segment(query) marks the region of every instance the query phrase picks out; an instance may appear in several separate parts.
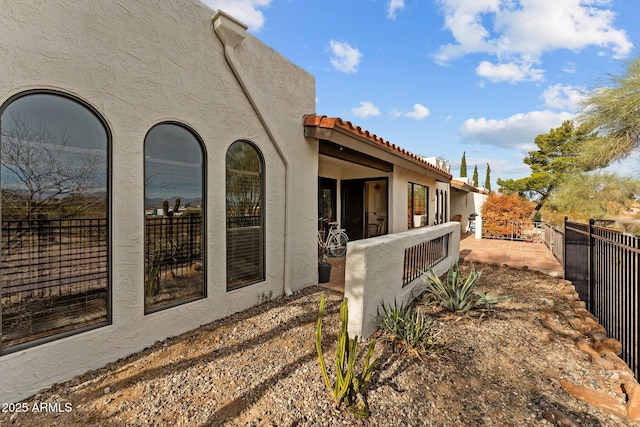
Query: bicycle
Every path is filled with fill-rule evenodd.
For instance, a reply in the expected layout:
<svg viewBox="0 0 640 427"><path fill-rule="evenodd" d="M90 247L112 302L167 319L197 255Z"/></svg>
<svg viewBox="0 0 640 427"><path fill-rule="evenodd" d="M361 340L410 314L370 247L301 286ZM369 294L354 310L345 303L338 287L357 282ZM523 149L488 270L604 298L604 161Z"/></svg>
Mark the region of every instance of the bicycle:
<svg viewBox="0 0 640 427"><path fill-rule="evenodd" d="M321 218L318 220L322 222L322 227L318 231L318 241L319 249L324 253L328 252L335 257L341 257L345 255L346 251L346 246L349 239L344 229L337 228L337 222L330 222L325 218Z"/></svg>

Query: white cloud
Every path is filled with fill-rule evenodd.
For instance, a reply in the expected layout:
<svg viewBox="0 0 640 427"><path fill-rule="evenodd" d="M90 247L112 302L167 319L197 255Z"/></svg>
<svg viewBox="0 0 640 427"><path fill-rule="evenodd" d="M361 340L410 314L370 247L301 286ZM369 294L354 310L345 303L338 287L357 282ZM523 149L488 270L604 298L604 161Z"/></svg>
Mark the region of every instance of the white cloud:
<svg viewBox="0 0 640 427"><path fill-rule="evenodd" d="M389 0L387 11L387 17L391 19L395 19L396 17L396 11L404 9L405 3L404 5L404 0Z"/></svg>
<svg viewBox="0 0 640 427"><path fill-rule="evenodd" d="M404 114L404 116L418 120L424 119L430 115L430 110L426 107L420 104L415 104L412 111Z"/></svg>
<svg viewBox="0 0 640 427"><path fill-rule="evenodd" d="M571 120L575 117L571 113L565 112L555 113L549 110L535 111L524 114L517 114L507 118L498 120L482 118L472 118L465 121L460 130L461 137L468 142L485 144L505 148L511 148L529 151L535 148L534 140L536 136L546 133L562 124L566 120Z"/></svg>
<svg viewBox="0 0 640 427"><path fill-rule="evenodd" d="M573 62L568 62L563 66L562 71L568 74L574 74L576 71L576 64Z"/></svg>
<svg viewBox="0 0 640 427"><path fill-rule="evenodd" d="M390 116L395 118L400 117L405 117L412 118L418 120L422 120L430 115L430 110L426 107L418 103L413 105L413 110L408 112L403 112L395 108L390 111Z"/></svg>
<svg viewBox="0 0 640 427"><path fill-rule="evenodd" d="M438 0L445 19L445 26L451 33L456 42L441 46L435 57L436 63L445 64L455 59L471 53L485 53L497 57L500 63L532 64L538 62L543 53L561 49L568 49L576 52L592 45L611 52L614 58L626 57L632 50L633 46L626 32L614 27L615 13L606 8L611 4L608 0L523 0L517 2L510 0Z"/></svg>
<svg viewBox="0 0 640 427"><path fill-rule="evenodd" d="M372 116L376 116L380 115L380 111L372 102L368 101L361 101L359 107L351 109L350 111L353 115L364 118Z"/></svg>
<svg viewBox="0 0 640 427"><path fill-rule="evenodd" d="M580 103L584 100L586 88L579 86L557 84L556 85L550 86L545 89L542 95L545 106L552 108L566 110L574 112L578 110Z"/></svg>
<svg viewBox="0 0 640 427"><path fill-rule="evenodd" d="M363 55L358 49L351 46L345 42L338 42L331 39L330 44L332 55L330 60L331 64L338 70L347 73L355 73L360 62L360 60Z"/></svg>
<svg viewBox="0 0 640 427"><path fill-rule="evenodd" d="M250 31L257 32L261 30L264 24L265 20L264 16L259 9L268 7L272 0L202 0L202 2L215 10L220 9L247 25Z"/></svg>
<svg viewBox="0 0 640 427"><path fill-rule="evenodd" d="M514 83L524 81L539 81L543 79L544 74L544 70L536 68L532 68L532 64L521 64L511 63L493 64L487 61L482 61L476 69L476 73L480 76L485 78L493 82L504 82Z"/></svg>

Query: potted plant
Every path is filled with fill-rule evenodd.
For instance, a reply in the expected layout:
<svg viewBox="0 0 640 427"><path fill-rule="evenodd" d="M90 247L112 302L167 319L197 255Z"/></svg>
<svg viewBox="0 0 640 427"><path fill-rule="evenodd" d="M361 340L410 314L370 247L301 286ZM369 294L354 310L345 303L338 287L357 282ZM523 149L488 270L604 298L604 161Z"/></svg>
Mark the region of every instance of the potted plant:
<svg viewBox="0 0 640 427"><path fill-rule="evenodd" d="M318 283L325 283L329 282L330 278L331 269L332 265L327 261L327 248L323 248L321 258L318 264L318 278L319 276Z"/></svg>

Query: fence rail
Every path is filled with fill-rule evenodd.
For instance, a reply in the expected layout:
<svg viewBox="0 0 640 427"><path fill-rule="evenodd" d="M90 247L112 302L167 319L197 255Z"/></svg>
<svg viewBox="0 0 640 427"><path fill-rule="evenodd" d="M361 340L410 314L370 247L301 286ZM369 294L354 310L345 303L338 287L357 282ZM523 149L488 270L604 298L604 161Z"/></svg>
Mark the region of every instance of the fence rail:
<svg viewBox="0 0 640 427"><path fill-rule="evenodd" d="M555 258L559 261L561 265L564 265L564 244L565 234L564 229L557 227L547 223L543 223L542 225L544 242L546 245L552 252Z"/></svg>
<svg viewBox="0 0 640 427"><path fill-rule="evenodd" d="M516 241L541 242L544 238L544 231L542 223L539 222L525 221L501 220L484 218L482 225L482 239L494 239Z"/></svg>
<svg viewBox="0 0 640 427"><path fill-rule="evenodd" d="M588 310L597 317L610 336L621 342L623 349L622 358L634 372L637 378L640 374L640 343L638 339L640 316L640 291L638 291L640 262L640 237L631 235L597 225L593 219L587 224L570 222L565 219L564 230L564 277L573 283L582 300L586 302Z"/></svg>
<svg viewBox="0 0 640 427"><path fill-rule="evenodd" d="M443 260L448 257L449 238L450 234L447 234L405 249L404 253L403 286L406 286L418 277L424 272L428 270Z"/></svg>

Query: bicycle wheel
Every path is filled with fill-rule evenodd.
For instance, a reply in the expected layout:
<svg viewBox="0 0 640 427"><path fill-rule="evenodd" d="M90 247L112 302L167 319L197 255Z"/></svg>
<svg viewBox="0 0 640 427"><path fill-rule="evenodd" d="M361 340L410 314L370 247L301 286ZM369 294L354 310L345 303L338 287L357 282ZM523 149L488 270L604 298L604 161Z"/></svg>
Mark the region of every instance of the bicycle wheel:
<svg viewBox="0 0 640 427"><path fill-rule="evenodd" d="M342 233L335 234L330 237L327 243L328 248L331 255L335 257L341 257L345 255L346 251L346 247L348 239L345 233L341 232Z"/></svg>

